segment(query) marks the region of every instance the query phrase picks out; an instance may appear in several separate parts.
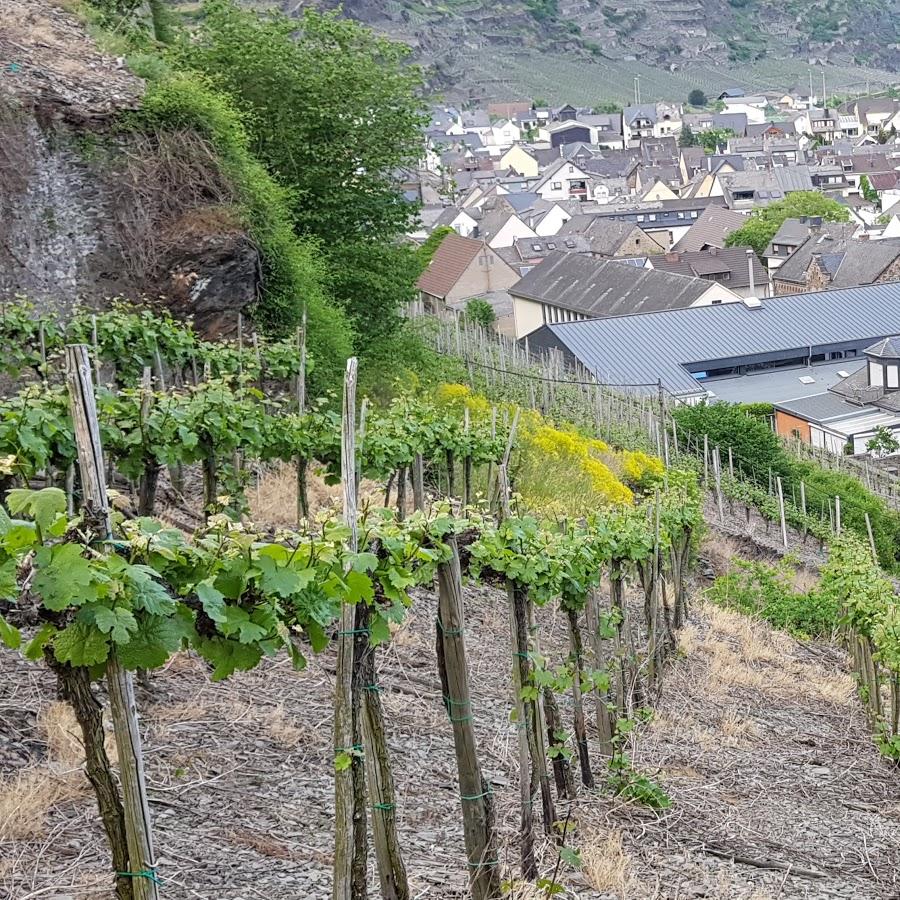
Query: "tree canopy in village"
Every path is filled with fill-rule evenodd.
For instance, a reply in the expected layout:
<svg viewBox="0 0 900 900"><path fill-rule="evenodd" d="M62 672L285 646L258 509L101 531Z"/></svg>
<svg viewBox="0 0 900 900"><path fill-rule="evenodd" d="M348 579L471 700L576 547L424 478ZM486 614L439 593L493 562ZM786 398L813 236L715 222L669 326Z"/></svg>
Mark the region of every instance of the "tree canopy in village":
<svg viewBox="0 0 900 900"><path fill-rule="evenodd" d="M782 200L772 203L767 206L753 209L746 224L728 236L726 246L749 246L760 256L786 219L804 216L817 216L828 222L846 222L849 218L848 210L836 201L814 191L800 191L790 193Z"/></svg>

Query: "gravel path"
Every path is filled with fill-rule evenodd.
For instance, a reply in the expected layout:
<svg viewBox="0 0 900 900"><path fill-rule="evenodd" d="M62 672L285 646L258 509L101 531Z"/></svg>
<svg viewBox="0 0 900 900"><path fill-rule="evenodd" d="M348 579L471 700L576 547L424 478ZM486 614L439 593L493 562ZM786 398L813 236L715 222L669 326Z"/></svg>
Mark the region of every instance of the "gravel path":
<svg viewBox="0 0 900 900"><path fill-rule="evenodd" d="M681 638L681 652L671 666L655 719L638 735L634 764L663 784L674 804L662 814L616 800L605 790L582 795L571 813L585 864L581 873L562 867L569 898L605 898L897 898L900 884L900 773L883 762L871 743L840 652L801 643L730 613L698 606ZM329 897L332 834L331 715L333 656L328 652L297 674L280 658L222 684L210 684L201 661L181 654L138 695L146 734L148 777L165 900L280 900ZM38 810L32 836L0 843L0 897L13 900L110 898L103 840L77 758L62 752L47 723L72 730L65 709L53 703L54 685L44 670L4 651L0 656L0 815L11 794ZM398 823L414 897L450 900L467 896L451 731L442 708L433 652L434 596L422 591L405 626L378 656L398 786ZM485 772L494 784L505 876L516 874L517 785L514 730L509 721L505 597L489 589L468 588L466 596L476 722ZM558 661L563 653L564 621L547 609L542 612L542 648ZM38 784L57 783L61 791L49 798L26 796L29 772ZM541 872L552 872L556 851L544 844ZM729 853L757 864L731 863Z"/></svg>

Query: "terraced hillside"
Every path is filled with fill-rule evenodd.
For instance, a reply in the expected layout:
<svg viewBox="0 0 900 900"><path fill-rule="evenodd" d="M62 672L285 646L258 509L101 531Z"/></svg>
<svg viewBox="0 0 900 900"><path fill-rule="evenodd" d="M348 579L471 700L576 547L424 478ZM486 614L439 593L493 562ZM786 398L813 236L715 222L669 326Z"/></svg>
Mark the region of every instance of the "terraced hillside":
<svg viewBox="0 0 900 900"><path fill-rule="evenodd" d="M821 83L821 68L824 64L829 91L862 92L866 84L891 85L900 69L900 2L896 0L787 0L569 0L346 0L342 5L347 14L411 45L419 61L432 69L434 85L451 98L487 99L523 95L585 103L600 99L625 101L633 97L634 75L641 75L642 99L678 98L697 85L710 90L735 84L753 89L805 85L812 66L816 86ZM304 0L243 0L248 6L276 6L291 14L304 4ZM182 5L194 13L200 4L192 0ZM336 0L312 0L320 5L337 6Z"/></svg>

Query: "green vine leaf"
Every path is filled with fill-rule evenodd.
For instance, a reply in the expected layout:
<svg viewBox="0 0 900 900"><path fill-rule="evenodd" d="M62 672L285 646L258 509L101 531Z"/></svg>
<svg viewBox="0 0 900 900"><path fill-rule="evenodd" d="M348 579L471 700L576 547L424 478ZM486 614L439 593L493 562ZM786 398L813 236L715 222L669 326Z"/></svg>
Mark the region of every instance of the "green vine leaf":
<svg viewBox="0 0 900 900"><path fill-rule="evenodd" d="M109 645L106 637L93 627L82 622L76 621L57 634L54 640L54 655L59 662L68 663L74 666L92 666L105 662L109 654Z"/></svg>

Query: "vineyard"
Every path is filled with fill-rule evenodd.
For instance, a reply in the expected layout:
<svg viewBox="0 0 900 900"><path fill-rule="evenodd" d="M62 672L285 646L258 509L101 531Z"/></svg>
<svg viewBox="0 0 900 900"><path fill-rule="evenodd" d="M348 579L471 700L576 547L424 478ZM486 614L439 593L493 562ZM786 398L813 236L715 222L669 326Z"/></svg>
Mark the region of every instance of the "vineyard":
<svg viewBox="0 0 900 900"><path fill-rule="evenodd" d="M595 386L554 359L534 362L524 350L441 325L428 338L469 373L468 383L400 391L380 406L358 397L356 361L348 361L341 398L311 398L306 335L274 342L239 328L237 341L207 344L183 324L122 305L103 313L79 313L65 329L18 302L1 319L10 389L0 404L0 641L46 671L73 714L109 850L91 855L107 872L95 883L123 900L178 896L251 896L238 870L230 886L209 894L222 870L204 873L205 894L190 890L192 873L172 859L165 791L204 809L226 770L208 769L180 789L200 735L175 727L163 748L146 757L139 715L162 679L180 671L209 682L201 693L226 708L234 683L253 685L259 696L244 712L277 744L294 747L303 735L317 751L303 758L306 814L318 820L317 865L298 874L289 853L267 846L279 896L423 897L423 883L440 885L432 895L477 898L567 896L573 885L641 897L602 866L625 851L608 845L602 860L584 838L596 809L631 810L665 823L674 802L654 769L637 759L635 740L666 693L672 660L699 638L691 617L692 570L703 525L702 482L714 498L743 500L833 546L820 588L845 615L839 626L851 648L869 726L885 756L898 757L900 629L892 587L861 542L833 523L747 492L738 453L725 474L716 442L692 434L661 398ZM261 476L291 472L291 526L250 520ZM446 850L438 873L410 867L439 807ZM42 830L42 821L22 825L0 805L0 840L12 844ZM440 802L417 786L410 767L440 766ZM190 724L193 713L151 699L154 721ZM412 730L403 695L411 686L431 725ZM323 479L338 486L340 502L314 505L309 488ZM14 897L39 896L13 869L0 869ZM23 770L19 790L52 778L52 770ZM850 704L847 678L820 700ZM712 662L721 659L712 628L702 643ZM278 774L287 764L268 748L265 766ZM113 724L113 744L104 735L103 695ZM719 845L705 852L725 861L740 854ZM432 734L446 727L440 758ZM791 664L811 676L810 660ZM173 762L160 774L158 753Z"/></svg>

